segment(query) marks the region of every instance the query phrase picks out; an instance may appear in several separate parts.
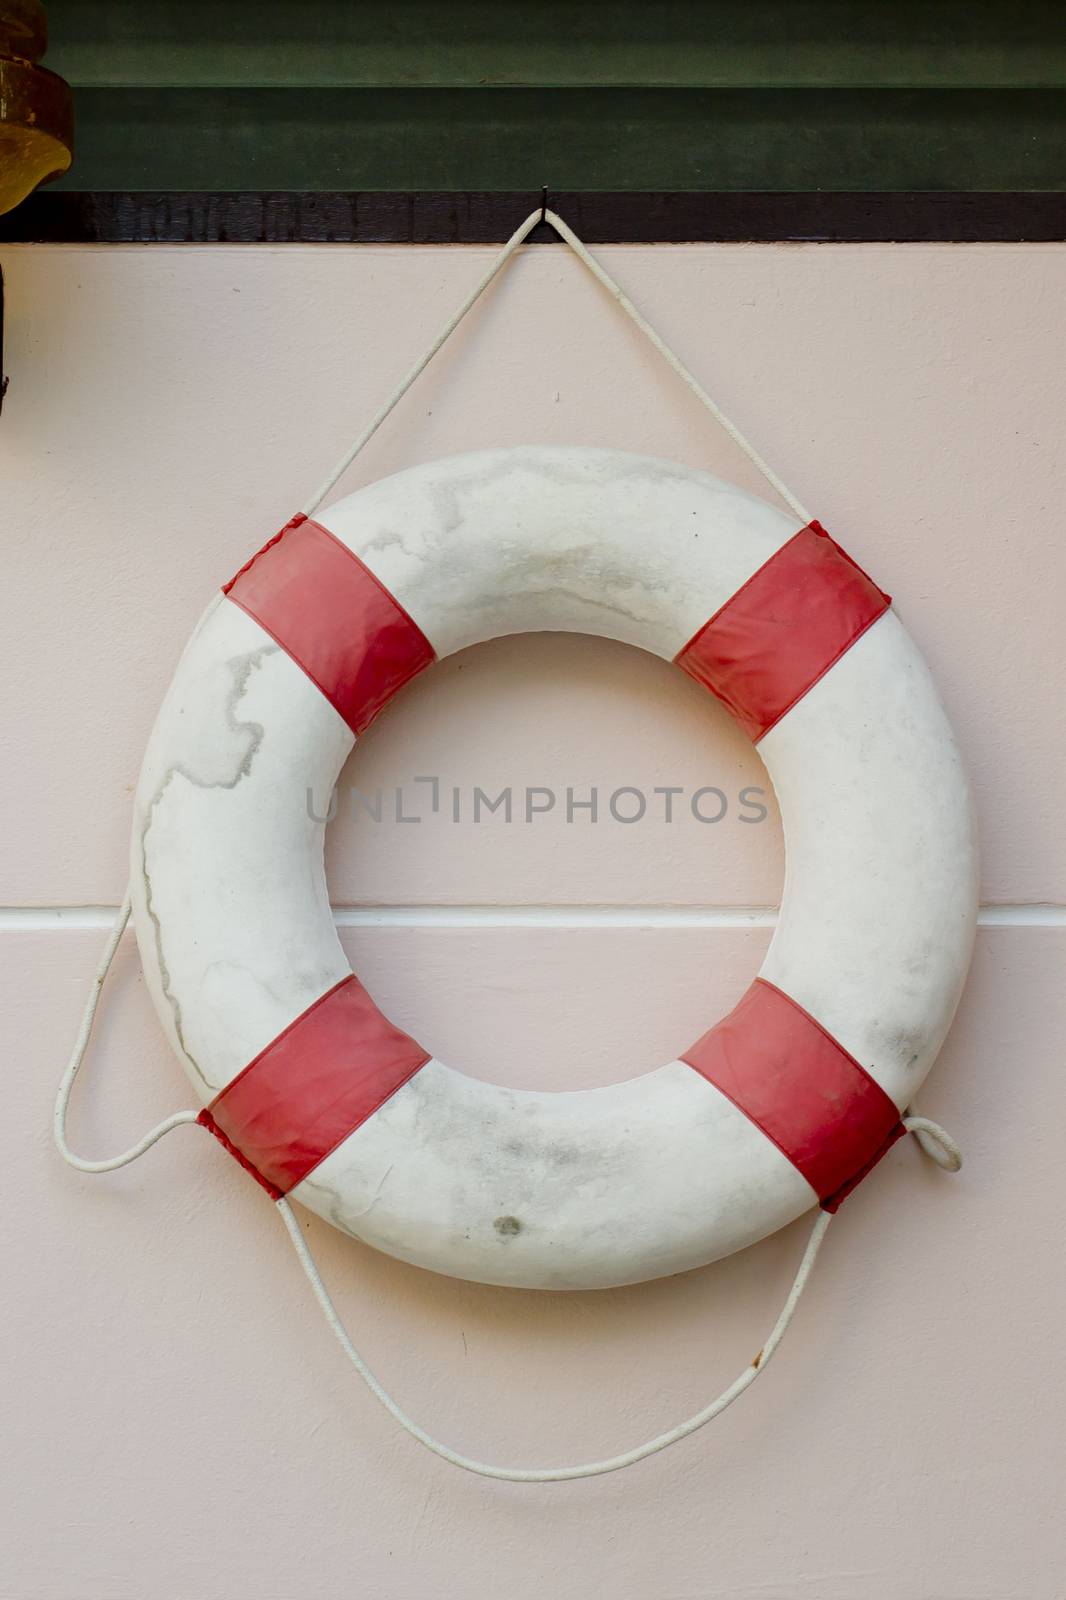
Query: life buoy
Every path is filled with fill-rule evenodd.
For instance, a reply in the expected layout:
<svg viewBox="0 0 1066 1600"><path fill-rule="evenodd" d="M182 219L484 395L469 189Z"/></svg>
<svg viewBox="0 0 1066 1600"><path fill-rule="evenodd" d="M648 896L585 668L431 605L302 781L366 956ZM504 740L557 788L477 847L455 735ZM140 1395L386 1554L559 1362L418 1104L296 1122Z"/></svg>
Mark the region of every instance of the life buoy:
<svg viewBox="0 0 1066 1600"><path fill-rule="evenodd" d="M281 530L225 587L189 642L152 734L138 787L132 851L132 908L147 982L162 1022L205 1107L200 1119L272 1195L288 1195L352 1235L409 1262L480 1282L561 1288L626 1284L694 1267L754 1242L817 1204L832 1210L901 1134L901 1113L924 1080L949 1026L970 960L976 909L976 846L968 786L951 729L925 664L884 594L826 533L693 468L603 449L521 448L458 456L389 477ZM323 827L309 814L305 793L329 794L353 743L396 691L439 657L500 634L562 629L612 637L673 661L725 704L757 743L780 802L788 863L779 923L760 973L729 1015L655 1072L608 1088L557 1093L518 1092L471 1079L435 1059L382 1015L346 963L330 911L323 865Z"/></svg>

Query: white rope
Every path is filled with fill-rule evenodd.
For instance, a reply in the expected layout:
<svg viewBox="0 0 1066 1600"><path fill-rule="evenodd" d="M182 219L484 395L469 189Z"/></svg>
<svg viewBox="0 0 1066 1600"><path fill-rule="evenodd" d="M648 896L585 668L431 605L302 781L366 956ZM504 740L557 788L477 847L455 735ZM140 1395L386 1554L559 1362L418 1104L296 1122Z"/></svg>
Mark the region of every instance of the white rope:
<svg viewBox="0 0 1066 1600"><path fill-rule="evenodd" d="M715 402L673 350L665 343L602 265L593 256L560 216L547 209L546 219L600 283L606 288L621 308L709 412L714 419L735 442L769 484L805 524L813 520L811 514Z"/></svg>
<svg viewBox="0 0 1066 1600"><path fill-rule="evenodd" d="M84 1010L79 1031L56 1097L53 1120L53 1138L62 1158L79 1171L92 1174L112 1171L134 1162L168 1133L179 1126L196 1123L198 1112L180 1111L162 1121L125 1152L115 1157L93 1161L79 1157L69 1147L66 1136L66 1123L70 1096L89 1043L102 989L130 916L130 893L128 889L104 949Z"/></svg>
<svg viewBox="0 0 1066 1600"><path fill-rule="evenodd" d="M957 1173L963 1165L963 1157L960 1147L941 1125L917 1113L917 1109L913 1102L907 1107L902 1119L904 1128L914 1136L922 1150L943 1170L952 1173Z"/></svg>
<svg viewBox="0 0 1066 1600"><path fill-rule="evenodd" d="M692 1417L639 1446L600 1461L566 1467L535 1469L499 1467L462 1455L429 1434L402 1410L378 1381L353 1344L326 1289L291 1206L283 1197L276 1204L323 1315L347 1356L378 1401L413 1438L449 1463L480 1476L518 1482L550 1482L589 1477L620 1470L664 1449L693 1433L724 1412L764 1371L787 1331L812 1271L832 1216L820 1210L784 1305L759 1354L717 1398ZM764 461L561 218L546 208L532 212L508 241L485 274L304 508L311 515L538 222L547 220L802 521L811 521L809 513ZM73 1168L92 1174L113 1171L134 1162L174 1128L197 1123L198 1113L189 1109L167 1117L120 1156L92 1161L75 1155L66 1139L66 1120L74 1083L87 1051L102 990L130 916L130 892L128 888L100 960L71 1056L59 1087L54 1110L53 1135L59 1153ZM918 1114L912 1104L903 1118L905 1127L914 1134L924 1151L945 1170L957 1171L963 1162L958 1146L938 1124Z"/></svg>
<svg viewBox="0 0 1066 1600"><path fill-rule="evenodd" d="M399 1405L374 1374L354 1344L328 1292L294 1211L285 1197L275 1203L326 1322L347 1357L371 1393L402 1428L425 1448L458 1468L483 1477L513 1482L540 1483L587 1478L621 1470L673 1445L717 1418L743 1394L766 1368L786 1334L808 1282L832 1218L831 1212L819 1210L792 1284L778 1318L760 1351L742 1373L706 1407L672 1428L627 1451L598 1461L554 1468L499 1467L458 1452L428 1432ZM913 1105L903 1119L903 1124L941 1169L957 1172L963 1163L958 1145L938 1123L914 1113Z"/></svg>
<svg viewBox="0 0 1066 1600"><path fill-rule="evenodd" d="M786 1333L807 1283L831 1219L829 1212L819 1211L789 1294L770 1334L757 1356L715 1400L684 1422L625 1452L596 1462L553 1468L524 1468L495 1466L461 1454L434 1437L412 1419L384 1388L354 1346L325 1287L295 1215L285 1198L275 1202L325 1318L348 1358L374 1396L407 1433L432 1452L458 1468L484 1477L523 1483L553 1482L591 1477L621 1470L673 1445L719 1416L752 1384L768 1364Z"/></svg>
<svg viewBox="0 0 1066 1600"><path fill-rule="evenodd" d="M304 515L311 516L455 330L498 273L541 219L540 209L530 214L507 242L484 275L444 326L421 358L411 367L390 396L379 409L336 466L303 507Z"/></svg>
<svg viewBox="0 0 1066 1600"><path fill-rule="evenodd" d="M547 222L607 291L645 337L759 471L761 475L805 525L813 517L701 385L691 371L656 332L606 269L597 261L563 219L548 208L534 210L508 240L487 271L439 333L423 356L413 365L336 466L304 506L304 513L310 517L317 509L493 280L538 223Z"/></svg>
<svg viewBox="0 0 1066 1600"><path fill-rule="evenodd" d="M348 1358L373 1395L406 1432L433 1453L457 1467L480 1476L514 1482L552 1482L596 1476L623 1469L665 1449L706 1425L727 1409L753 1383L772 1358L787 1331L809 1279L831 1219L831 1213L819 1211L785 1303L763 1347L741 1374L712 1402L685 1421L626 1452L594 1462L562 1467L535 1469L496 1466L459 1453L427 1432L398 1405L367 1365L353 1343L324 1284L294 1212L285 1197L275 1202L323 1315ZM190 1110L171 1114L120 1156L92 1161L75 1155L66 1139L66 1122L71 1092L88 1047L101 994L130 915L130 893L128 888L95 973L72 1053L57 1093L53 1126L54 1141L63 1159L80 1172L94 1174L113 1171L137 1160L170 1131L197 1121L198 1112ZM958 1145L937 1122L917 1114L912 1104L903 1119L904 1125L918 1140L924 1150L945 1170L957 1171L963 1162Z"/></svg>

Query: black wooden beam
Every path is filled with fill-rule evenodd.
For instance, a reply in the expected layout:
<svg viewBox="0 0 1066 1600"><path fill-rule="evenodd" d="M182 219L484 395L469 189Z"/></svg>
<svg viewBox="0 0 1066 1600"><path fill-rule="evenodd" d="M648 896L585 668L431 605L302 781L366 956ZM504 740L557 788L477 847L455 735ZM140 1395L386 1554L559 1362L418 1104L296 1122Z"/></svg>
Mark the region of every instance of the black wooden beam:
<svg viewBox="0 0 1066 1600"><path fill-rule="evenodd" d="M540 201L540 192L417 192L315 193L64 192L44 190L0 218L0 242L185 243L500 243ZM588 242L899 241L1066 241L1066 194L1060 191L994 192L753 193L673 192L552 192L551 203ZM538 227L530 242L550 243L556 235Z"/></svg>

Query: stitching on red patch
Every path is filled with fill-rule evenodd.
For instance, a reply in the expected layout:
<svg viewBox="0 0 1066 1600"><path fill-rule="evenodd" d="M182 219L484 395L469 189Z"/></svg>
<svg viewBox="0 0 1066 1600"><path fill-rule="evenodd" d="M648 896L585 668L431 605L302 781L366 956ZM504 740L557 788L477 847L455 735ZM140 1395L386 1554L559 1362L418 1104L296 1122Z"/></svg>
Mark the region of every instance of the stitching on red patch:
<svg viewBox="0 0 1066 1600"><path fill-rule="evenodd" d="M270 1196L275 1201L283 1197L283 1192L263 1176L248 1159L232 1142L217 1124L206 1107L197 1117L197 1123L207 1129L222 1145L243 1169L249 1173Z"/></svg>
<svg viewBox="0 0 1066 1600"><path fill-rule="evenodd" d="M837 1189L833 1194L820 1201L820 1208L834 1214L842 1203L876 1166L892 1147L907 1131L900 1120L889 1132L880 1146L862 1168Z"/></svg>
<svg viewBox="0 0 1066 1600"><path fill-rule="evenodd" d="M222 593L228 596L230 592L243 575L249 572L256 562L283 539L285 535L304 522L308 520L304 513L298 513L275 535L250 558L229 581L222 586Z"/></svg>
<svg viewBox="0 0 1066 1600"><path fill-rule="evenodd" d="M887 606L891 606L892 598L850 554L834 540L834 544L838 554L880 594ZM822 536L832 541L832 536L815 520L809 526Z"/></svg>

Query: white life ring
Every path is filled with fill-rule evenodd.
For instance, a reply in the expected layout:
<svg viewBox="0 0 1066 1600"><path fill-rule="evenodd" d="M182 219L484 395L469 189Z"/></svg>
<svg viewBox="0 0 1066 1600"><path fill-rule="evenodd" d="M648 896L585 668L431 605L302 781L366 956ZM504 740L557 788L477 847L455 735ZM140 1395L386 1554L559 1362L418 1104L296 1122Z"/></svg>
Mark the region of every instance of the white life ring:
<svg viewBox="0 0 1066 1600"><path fill-rule="evenodd" d="M524 448L457 456L387 478L335 504L315 521L297 517L227 585L188 644L152 734L138 788L132 848L132 910L148 985L168 1035L207 1108L200 1118L273 1195L287 1194L360 1239L409 1262L480 1282L562 1288L620 1285L687 1269L752 1243L818 1203L832 1209L901 1132L900 1115L926 1076L949 1026L970 960L976 909L976 843L967 783L952 732L924 662L883 594L825 533L697 470L650 458L593 449ZM621 640L678 663L727 703L759 744L783 813L788 866L779 924L759 976L733 1012L675 1061L614 1087L552 1094L514 1091L467 1078L436 1060L384 1019L349 969L331 918L323 866L323 829L307 812L306 789L328 795L357 736L396 689L436 658L497 635L534 630L576 630Z"/></svg>

